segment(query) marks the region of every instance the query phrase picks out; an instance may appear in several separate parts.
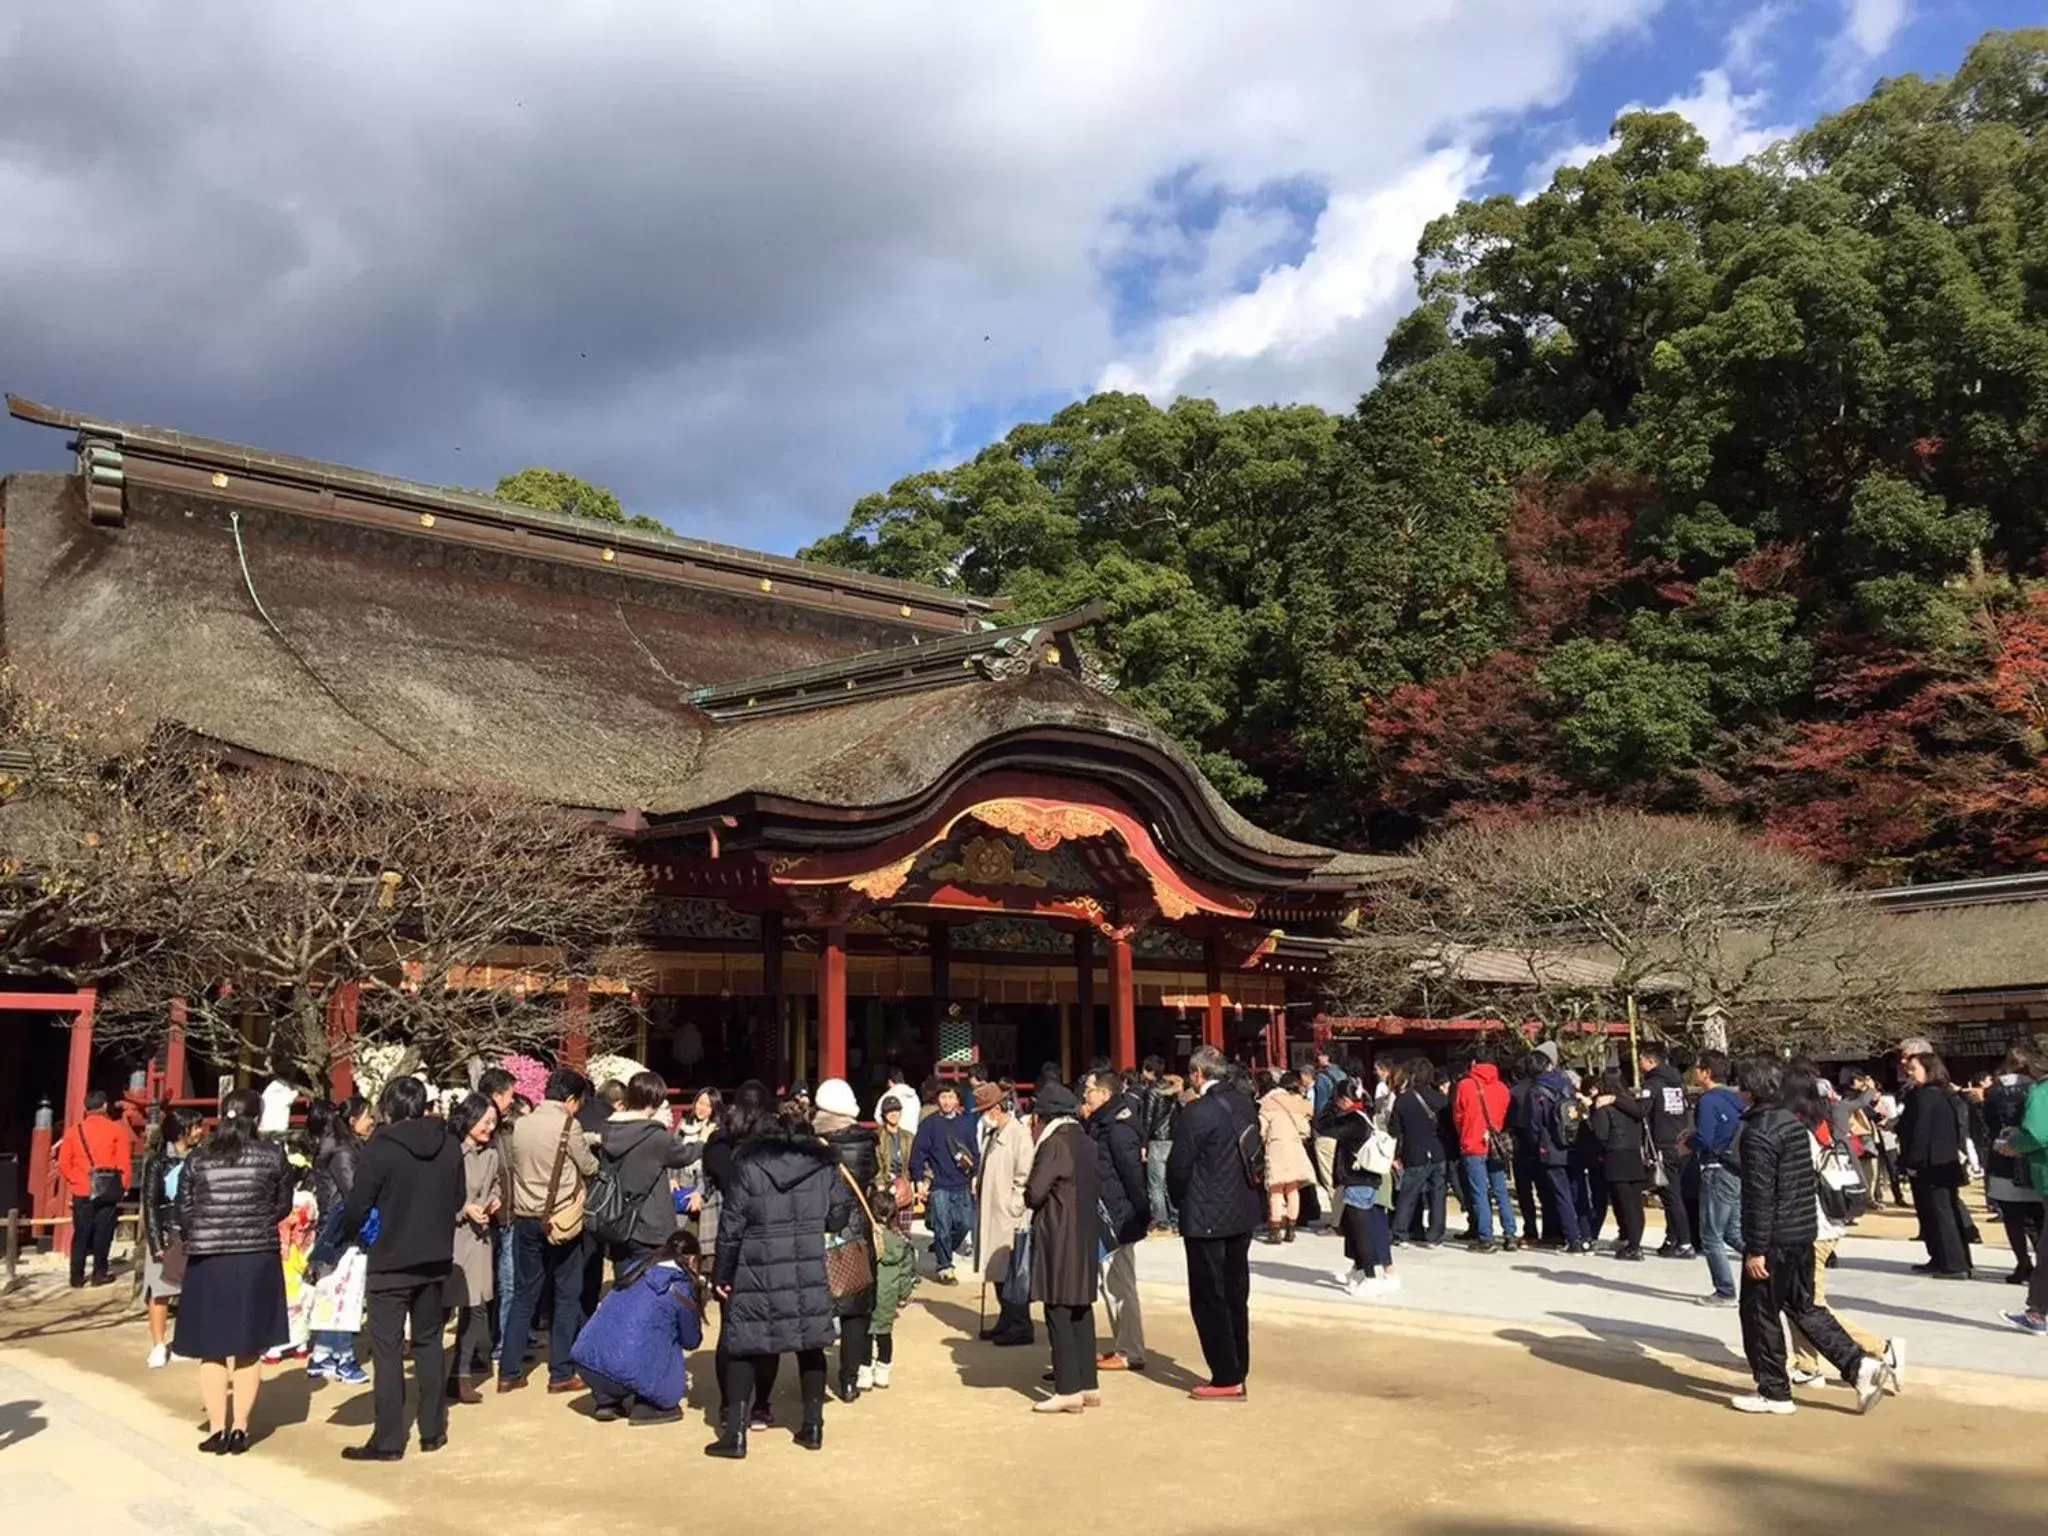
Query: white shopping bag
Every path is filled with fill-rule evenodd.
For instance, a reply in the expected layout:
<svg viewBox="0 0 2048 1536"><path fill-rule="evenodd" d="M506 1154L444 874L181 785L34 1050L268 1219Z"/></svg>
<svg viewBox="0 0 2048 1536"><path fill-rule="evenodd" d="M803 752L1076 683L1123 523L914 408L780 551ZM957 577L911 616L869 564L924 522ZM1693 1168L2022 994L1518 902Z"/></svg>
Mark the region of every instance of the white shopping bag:
<svg viewBox="0 0 2048 1536"><path fill-rule="evenodd" d="M360 1247L350 1246L343 1254L333 1269L321 1277L313 1288L310 1327L313 1331L355 1334L361 1329L363 1321L368 1259Z"/></svg>

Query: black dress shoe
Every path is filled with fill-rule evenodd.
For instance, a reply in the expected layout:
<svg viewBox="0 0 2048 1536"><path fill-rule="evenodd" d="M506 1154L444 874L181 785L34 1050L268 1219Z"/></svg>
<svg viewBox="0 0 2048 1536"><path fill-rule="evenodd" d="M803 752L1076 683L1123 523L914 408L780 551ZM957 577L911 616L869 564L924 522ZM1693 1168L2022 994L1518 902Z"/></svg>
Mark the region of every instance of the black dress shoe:
<svg viewBox="0 0 2048 1536"><path fill-rule="evenodd" d="M600 1404L593 1409L592 1417L596 1422L605 1423L613 1422L622 1417L621 1410L616 1405Z"/></svg>
<svg viewBox="0 0 2048 1536"><path fill-rule="evenodd" d="M2025 1285L2030 1282L2033 1272L2032 1266L2023 1266L2016 1269L2005 1278L2008 1285Z"/></svg>
<svg viewBox="0 0 2048 1536"><path fill-rule="evenodd" d="M795 1442L799 1447L813 1451L821 1450L823 1442L822 1417L807 1418L795 1433Z"/></svg>
<svg viewBox="0 0 2048 1536"><path fill-rule="evenodd" d="M645 1404L638 1404L631 1412L629 1424L638 1427L669 1424L681 1422L683 1416L680 1407L664 1410Z"/></svg>
<svg viewBox="0 0 2048 1536"><path fill-rule="evenodd" d="M420 1452L429 1454L437 1452L445 1447L447 1443L447 1438L445 1434L434 1437L422 1437L419 1443Z"/></svg>
<svg viewBox="0 0 2048 1536"><path fill-rule="evenodd" d="M369 1445L345 1447L341 1452L342 1459L354 1462L396 1462L403 1459L404 1454L403 1450L387 1450Z"/></svg>
<svg viewBox="0 0 2048 1536"><path fill-rule="evenodd" d="M1027 1347L1033 1344L1034 1340L1033 1334L1025 1330L1012 1334L997 1333L990 1342L997 1347Z"/></svg>
<svg viewBox="0 0 2048 1536"><path fill-rule="evenodd" d="M247 1452L250 1443L247 1430L235 1429L228 1433L222 1454L238 1456Z"/></svg>
<svg viewBox="0 0 2048 1536"><path fill-rule="evenodd" d="M842 1382L837 1385L836 1394L842 1403L851 1404L857 1401L861 1394L858 1385L853 1382Z"/></svg>
<svg viewBox="0 0 2048 1536"><path fill-rule="evenodd" d="M225 1454L230 1432L222 1431L215 1431L199 1444L198 1449L203 1454Z"/></svg>

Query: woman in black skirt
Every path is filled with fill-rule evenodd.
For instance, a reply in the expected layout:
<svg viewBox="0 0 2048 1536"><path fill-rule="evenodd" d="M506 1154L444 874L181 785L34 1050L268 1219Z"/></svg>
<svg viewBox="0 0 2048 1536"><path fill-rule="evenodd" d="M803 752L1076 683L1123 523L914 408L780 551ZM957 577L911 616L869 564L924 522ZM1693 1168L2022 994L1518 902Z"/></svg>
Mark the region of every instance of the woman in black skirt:
<svg viewBox="0 0 2048 1536"><path fill-rule="evenodd" d="M291 1209L295 1184L282 1146L259 1138L262 1096L245 1088L224 1101L222 1118L208 1142L189 1156L175 1203L188 1259L174 1343L175 1354L200 1360L201 1390L211 1433L199 1449L212 1454L241 1454L247 1447L250 1421L260 1385L261 1355L290 1337L278 1227Z"/></svg>

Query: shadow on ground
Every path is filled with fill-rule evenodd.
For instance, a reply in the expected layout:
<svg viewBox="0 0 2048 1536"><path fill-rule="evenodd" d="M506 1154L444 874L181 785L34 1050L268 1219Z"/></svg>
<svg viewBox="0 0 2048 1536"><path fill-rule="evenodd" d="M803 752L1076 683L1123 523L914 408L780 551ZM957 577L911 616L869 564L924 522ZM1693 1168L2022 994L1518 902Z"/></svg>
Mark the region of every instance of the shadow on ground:
<svg viewBox="0 0 2048 1536"><path fill-rule="evenodd" d="M0 1404L0 1452L32 1437L48 1427L48 1420L36 1411L43 1406L38 1400L19 1400Z"/></svg>
<svg viewBox="0 0 2048 1536"><path fill-rule="evenodd" d="M1812 1531L1867 1525L1875 1502L1881 1500L1883 1527L1901 1530L1966 1531L1972 1536L2018 1536L2043 1529L2044 1475L2032 1469L1965 1469L1949 1466L1892 1463L1883 1469L1881 1490L1863 1468L1839 1478L1764 1467L1752 1462L1698 1462L1673 1466L1672 1506L1699 1508L1707 1525L1727 1530ZM1469 1536L1483 1532L1516 1532L1520 1536L1546 1536L1614 1528L1611 1522L1584 1525L1506 1514L1429 1516L1391 1522L1381 1528L1407 1536Z"/></svg>

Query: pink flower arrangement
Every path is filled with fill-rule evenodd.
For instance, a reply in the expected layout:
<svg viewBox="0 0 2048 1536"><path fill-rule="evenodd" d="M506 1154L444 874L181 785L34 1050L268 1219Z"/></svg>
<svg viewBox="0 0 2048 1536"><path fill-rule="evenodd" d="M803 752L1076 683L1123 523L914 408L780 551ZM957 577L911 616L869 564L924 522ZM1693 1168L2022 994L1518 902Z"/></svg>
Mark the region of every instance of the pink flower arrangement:
<svg viewBox="0 0 2048 1536"><path fill-rule="evenodd" d="M550 1068L540 1061L524 1054L512 1054L502 1059L496 1064L513 1075L515 1091L537 1105L543 1101Z"/></svg>

